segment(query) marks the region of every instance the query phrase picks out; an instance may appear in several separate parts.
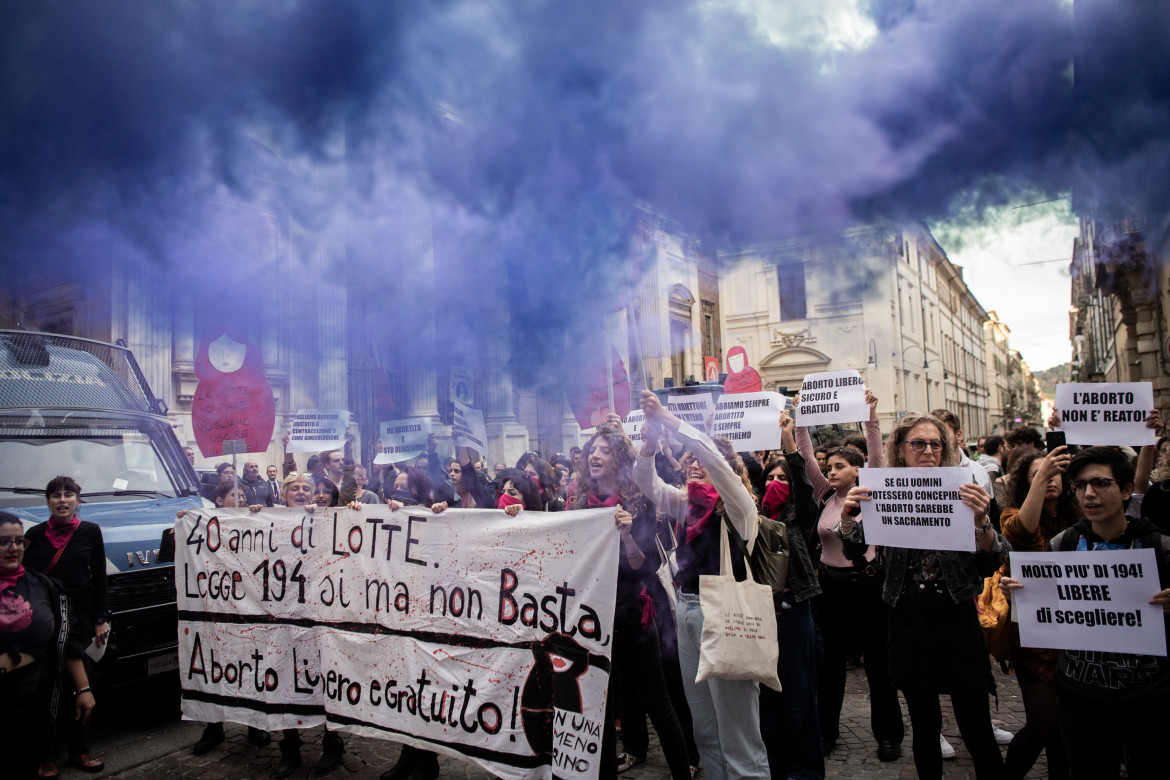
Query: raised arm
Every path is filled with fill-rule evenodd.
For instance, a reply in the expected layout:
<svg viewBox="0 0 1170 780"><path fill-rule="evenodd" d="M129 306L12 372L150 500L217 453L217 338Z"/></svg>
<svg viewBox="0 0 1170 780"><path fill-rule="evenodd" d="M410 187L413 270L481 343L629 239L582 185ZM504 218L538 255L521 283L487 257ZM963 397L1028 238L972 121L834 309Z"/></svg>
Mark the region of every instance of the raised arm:
<svg viewBox="0 0 1170 780"><path fill-rule="evenodd" d="M867 448L867 466L871 468L880 468L883 464L883 446L880 427L876 409L879 399L867 388L866 393L866 401L870 409L870 418L864 423Z"/></svg>
<svg viewBox="0 0 1170 780"><path fill-rule="evenodd" d="M815 457L815 451L807 427L799 426L795 428L795 440L799 453L803 459L805 471L816 497L823 497L829 490L829 484L820 470Z"/></svg>
<svg viewBox="0 0 1170 780"><path fill-rule="evenodd" d="M671 414L661 403L653 392L644 389L641 396L642 409L648 420L652 420L666 427L678 436L686 448L702 464L723 502L726 515L747 544L753 544L758 530L758 516L754 498L738 476L734 472L709 437Z"/></svg>
<svg viewBox="0 0 1170 780"><path fill-rule="evenodd" d="M655 467L655 457L657 436L648 436L643 428L643 444L635 463L633 473L634 482L647 498L668 515L678 520L685 519L687 511L687 498L685 492L667 485L659 476Z"/></svg>
<svg viewBox="0 0 1170 780"><path fill-rule="evenodd" d="M805 461L797 447L793 433L795 425L786 409L781 414L780 424L782 432L782 447L791 477L791 498L794 507L796 524L807 533L816 525L819 516L818 503L813 491L813 487L808 475ZM819 469L815 470L820 475Z"/></svg>

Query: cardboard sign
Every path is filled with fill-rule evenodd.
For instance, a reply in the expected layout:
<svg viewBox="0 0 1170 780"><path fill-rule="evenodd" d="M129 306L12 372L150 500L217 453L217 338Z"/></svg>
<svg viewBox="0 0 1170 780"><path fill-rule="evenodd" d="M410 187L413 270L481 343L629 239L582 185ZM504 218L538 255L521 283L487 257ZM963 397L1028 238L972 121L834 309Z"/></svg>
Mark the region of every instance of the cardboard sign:
<svg viewBox="0 0 1170 780"><path fill-rule="evenodd" d="M222 332L215 340L202 339L195 363L195 371L199 381L192 399L191 409L194 437L203 457L220 457L235 452L265 452L271 442L275 421L275 401L269 382L263 372L260 351L248 340L238 333L236 338ZM243 447L225 448L225 442L243 441Z"/></svg>
<svg viewBox="0 0 1170 780"><path fill-rule="evenodd" d="M309 514L291 506L250 513L245 510L190 511L176 523L179 666L185 718L204 722L233 721L266 730L320 726L393 741L464 758L505 779L597 778L608 682L619 549L611 508L556 513L526 512L516 519L496 510L449 510L441 514L369 504L363 510L329 509Z"/></svg>
<svg viewBox="0 0 1170 780"><path fill-rule="evenodd" d="M413 459L426 452L428 440L431 430L431 418L412 418L408 419L379 423L380 439L382 450L374 459L374 464L389 464Z"/></svg>
<svg viewBox="0 0 1170 780"><path fill-rule="evenodd" d="M343 446L350 416L349 411L334 409L300 409L293 420L288 452L317 452Z"/></svg>
<svg viewBox="0 0 1170 780"><path fill-rule="evenodd" d="M786 399L778 392L762 392L727 394L721 397L715 407L712 423L711 436L716 437L725 437L731 440L736 450L741 452L768 449L779 449L781 445L780 415L786 405Z"/></svg>
<svg viewBox="0 0 1170 780"><path fill-rule="evenodd" d="M1040 553L1012 553L1010 561L1011 576L1023 584L1024 588L1014 591L1014 610L1018 613L1021 644L1025 647L1126 653L1163 656L1167 655L1163 609L1149 604L1149 600L1161 590L1155 551L1151 549Z"/></svg>
<svg viewBox="0 0 1170 780"><path fill-rule="evenodd" d="M487 435L482 411L470 408L460 403L454 403L454 414L453 431L456 436L456 446L468 447L482 454L487 451Z"/></svg>
<svg viewBox="0 0 1170 780"><path fill-rule="evenodd" d="M859 518L863 525L865 541L869 544L916 549L975 552L976 546L973 509L962 502L958 491L960 486L974 481L971 470L958 467L937 467L933 468L863 468L859 470L858 485L871 488L871 501L861 501L861 514Z"/></svg>
<svg viewBox="0 0 1170 780"><path fill-rule="evenodd" d="M1154 405L1152 384L1148 382L1132 383L1059 383L1056 388L1056 407L1061 419L1060 430L1065 432L1068 443L1090 445L1125 445L1136 446L1156 444L1156 432L1145 425L1145 418Z"/></svg>
<svg viewBox="0 0 1170 780"><path fill-rule="evenodd" d="M805 375L799 395L799 403L795 408L795 421L798 426L807 427L841 423L861 422L869 419L870 410L865 401L865 384L858 371L852 370L843 370Z"/></svg>
<svg viewBox="0 0 1170 780"><path fill-rule="evenodd" d="M667 401L667 408L673 415L700 431L707 432L709 422L713 409L713 397L708 393L697 393L695 394L671 394Z"/></svg>

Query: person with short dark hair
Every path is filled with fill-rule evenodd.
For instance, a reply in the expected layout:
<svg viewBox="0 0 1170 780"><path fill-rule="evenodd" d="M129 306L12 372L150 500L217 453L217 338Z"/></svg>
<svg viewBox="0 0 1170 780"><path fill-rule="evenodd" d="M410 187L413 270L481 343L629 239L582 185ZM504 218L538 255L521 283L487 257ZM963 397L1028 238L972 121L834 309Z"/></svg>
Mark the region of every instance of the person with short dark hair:
<svg viewBox="0 0 1170 780"><path fill-rule="evenodd" d="M106 643L111 629L106 571L106 556L101 526L78 518L78 510L81 500L81 488L71 476L57 476L48 482L44 493L51 517L25 532L27 547L23 563L30 569L50 576L59 583L71 602L71 633L84 649L93 641L99 648ZM70 719L68 727L69 764L87 772L101 772L105 764L90 752L87 742L89 719ZM81 658L87 677L92 678L93 662L85 655Z"/></svg>
<svg viewBox="0 0 1170 780"><path fill-rule="evenodd" d="M1170 658L1101 651L1063 650L1058 652L1056 680L1059 723L1074 780L1118 778L1123 759L1130 779L1141 780L1165 776L1164 739L1170 728ZM1050 540L1049 551L1093 551L1150 548L1155 549L1161 590L1151 596L1150 605L1170 612L1170 536L1161 533L1150 520L1128 518L1125 507L1133 494L1135 471L1128 459L1115 448L1094 446L1082 450L1070 459L1066 473L1083 518ZM1001 588L1007 593L1023 587L1015 578L1001 577ZM1170 645L1170 620L1165 625Z"/></svg>
<svg viewBox="0 0 1170 780"><path fill-rule="evenodd" d="M986 470L989 476L993 481L1003 474L1002 452L1004 443L1003 437L998 435L992 435L983 440L982 453L977 462Z"/></svg>
<svg viewBox="0 0 1170 780"><path fill-rule="evenodd" d="M868 456L868 447L867 436L860 434L852 434L843 438L842 446L852 447L861 452L863 456Z"/></svg>
<svg viewBox="0 0 1170 780"><path fill-rule="evenodd" d="M1039 431L1031 426L1025 425L1018 425L1013 428L1004 435L1005 442L1013 449L1030 447L1038 452L1043 452L1044 448L1044 441Z"/></svg>

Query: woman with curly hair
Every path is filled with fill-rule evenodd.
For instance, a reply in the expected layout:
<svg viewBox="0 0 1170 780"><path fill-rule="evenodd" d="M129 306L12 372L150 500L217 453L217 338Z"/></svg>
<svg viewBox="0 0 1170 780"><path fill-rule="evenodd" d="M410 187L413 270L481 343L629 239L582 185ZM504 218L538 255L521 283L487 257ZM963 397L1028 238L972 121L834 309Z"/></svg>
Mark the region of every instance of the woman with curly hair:
<svg viewBox="0 0 1170 780"><path fill-rule="evenodd" d="M641 405L645 418L643 446L633 470L634 482L668 516L685 519L678 541L678 647L684 685L694 724L694 735L708 780L731 778L760 778L770 776L767 753L760 731L759 684L753 681L716 678L696 683L704 615L699 600L699 576L719 573L724 516L745 544L754 545L759 523L754 496L743 463L728 440L713 440L671 414L651 391L642 392ZM686 491L667 486L656 473L654 455L663 426L688 450L683 460L688 480ZM736 579L746 578L745 561L736 543L730 549Z"/></svg>
<svg viewBox="0 0 1170 780"><path fill-rule="evenodd" d="M664 674L652 590L659 586L656 575L660 560L655 542L657 519L655 508L634 482L633 471L636 460L633 444L620 427L601 425L584 447L584 468L577 473L574 508L615 507L615 520L629 521L622 533L615 606L612 657L611 694L608 698L602 749L600 777L615 777L619 764L616 747L617 691L621 689L621 699L636 696L658 734L662 749L674 780L690 780L690 764L684 735L670 698ZM645 760L644 751L642 756L624 755L625 769Z"/></svg>
<svg viewBox="0 0 1170 780"><path fill-rule="evenodd" d="M1044 552L1051 538L1077 521L1076 503L1063 478L1070 460L1066 447L1058 447L1046 456L1029 450L1019 457L1012 472L1009 506L1001 516L1002 533L1015 552ZM1026 776L1042 750L1046 751L1049 780L1061 780L1068 777L1070 769L1058 722L1056 680L1057 654L1055 650L1021 647L1019 641L1018 628L1012 623L1012 659L1025 707L1026 723L1015 735L1008 749L1005 761L1006 778L1022 778Z"/></svg>
<svg viewBox="0 0 1170 780"><path fill-rule="evenodd" d="M942 778L942 757L939 736L942 723L940 695L950 694L955 719L980 780L1003 776L1003 759L993 733L988 698L995 688L988 653L974 600L982 592L983 581L1002 565L1007 544L986 516L991 499L986 491L972 481L959 487L960 500L973 510L975 552L884 547L883 601L890 606L888 637L891 677L906 699L912 727L914 763L920 778ZM886 443L886 467L924 468L956 466L960 459L949 426L932 414L909 413L898 422ZM839 533L850 542L864 543L864 524L854 516L871 497L869 488L856 486L849 490L840 513Z"/></svg>

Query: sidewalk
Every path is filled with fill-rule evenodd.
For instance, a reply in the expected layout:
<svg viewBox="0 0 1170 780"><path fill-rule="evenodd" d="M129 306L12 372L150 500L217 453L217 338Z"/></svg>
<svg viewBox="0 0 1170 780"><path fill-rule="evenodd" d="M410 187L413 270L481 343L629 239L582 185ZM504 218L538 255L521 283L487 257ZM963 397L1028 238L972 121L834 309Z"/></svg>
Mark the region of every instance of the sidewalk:
<svg viewBox="0 0 1170 780"><path fill-rule="evenodd" d="M270 777L280 758L276 742L259 750L245 742L245 727L228 724L226 742L205 756L191 756L189 745L159 758L135 765L132 760L118 762L133 767L105 776L125 780L155 780L159 778L205 778L209 780ZM902 759L884 765L876 759L876 745L869 731L868 695L863 672L859 669L849 673L841 724L841 736L834 751L826 760L826 777L854 780L861 778L887 779L916 777L910 751L909 719L903 715L908 730ZM328 776L335 778L374 778L394 764L400 746L394 743L346 736L345 766ZM1024 722L1024 710L1014 676L1004 676L996 669L995 674L999 692L998 710L993 699L993 722L1014 733ZM943 696L944 733L958 752L955 760L943 762L947 778L975 777L973 768L950 714L949 700ZM624 774L622 780L669 780L669 773L653 736L648 762ZM469 762L440 756L440 777L461 780L485 780L493 776ZM310 768L319 755L321 727L305 732L304 767L292 776L297 779L311 777ZM1029 777L1046 778L1045 759L1042 755ZM61 775L72 780L94 776L67 769ZM193 742L200 731L187 724ZM134 749L130 744L122 750Z"/></svg>

